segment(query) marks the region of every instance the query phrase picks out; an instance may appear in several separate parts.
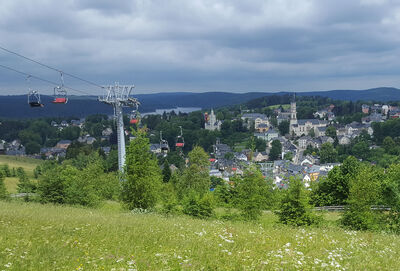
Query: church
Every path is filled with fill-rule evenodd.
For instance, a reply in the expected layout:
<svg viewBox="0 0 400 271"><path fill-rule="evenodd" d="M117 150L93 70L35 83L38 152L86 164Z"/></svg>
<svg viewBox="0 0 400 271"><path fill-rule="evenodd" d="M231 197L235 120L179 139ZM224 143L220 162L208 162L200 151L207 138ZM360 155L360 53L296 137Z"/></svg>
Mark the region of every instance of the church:
<svg viewBox="0 0 400 271"><path fill-rule="evenodd" d="M315 133L317 128L321 127L325 127L329 124L326 120L312 119L301 119L297 120L297 115L296 102L292 101L290 105L290 134L296 136L309 135L310 132L313 128Z"/></svg>
<svg viewBox="0 0 400 271"><path fill-rule="evenodd" d="M211 109L211 112L209 116L206 112L205 115L205 129L207 130L212 130L210 131L218 130L218 132L221 128L221 124L223 123L219 120L218 121L214 113L213 109Z"/></svg>

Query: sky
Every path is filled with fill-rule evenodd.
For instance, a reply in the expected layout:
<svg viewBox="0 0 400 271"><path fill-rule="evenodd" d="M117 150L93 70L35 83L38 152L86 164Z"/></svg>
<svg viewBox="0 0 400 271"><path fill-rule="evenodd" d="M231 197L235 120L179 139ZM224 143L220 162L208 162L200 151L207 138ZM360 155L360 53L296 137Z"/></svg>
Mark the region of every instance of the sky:
<svg viewBox="0 0 400 271"><path fill-rule="evenodd" d="M211 91L244 92L309 91L339 89L364 89L382 86L400 87L400 1L390 0L217 0L129 0L62 0L0 0L0 46L4 47L67 72L102 85L117 83L134 84L136 93L148 93L182 91L202 92ZM53 86L33 79L28 82L24 76L9 71L0 67L0 95L25 93L29 87L39 89L43 92L50 92ZM56 82L60 82L59 74L0 50L0 64ZM101 89L66 76L64 84L92 94L99 94Z"/></svg>

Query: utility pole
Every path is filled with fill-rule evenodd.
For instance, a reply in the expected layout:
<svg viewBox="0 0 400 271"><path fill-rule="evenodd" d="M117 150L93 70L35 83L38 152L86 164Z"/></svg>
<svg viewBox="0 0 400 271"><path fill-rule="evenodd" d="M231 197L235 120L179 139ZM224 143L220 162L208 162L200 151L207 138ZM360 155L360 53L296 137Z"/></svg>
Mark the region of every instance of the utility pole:
<svg viewBox="0 0 400 271"><path fill-rule="evenodd" d="M135 86L131 85L119 85L119 83L115 83L115 85L111 85L106 88L107 92L103 97L98 98L99 101L109 105L113 106L114 112L114 117L116 121L117 125L118 154L118 161L119 171L123 174L124 169L126 153L125 140L125 135L123 119L123 107L136 107L139 103L137 99L130 97L131 92Z"/></svg>

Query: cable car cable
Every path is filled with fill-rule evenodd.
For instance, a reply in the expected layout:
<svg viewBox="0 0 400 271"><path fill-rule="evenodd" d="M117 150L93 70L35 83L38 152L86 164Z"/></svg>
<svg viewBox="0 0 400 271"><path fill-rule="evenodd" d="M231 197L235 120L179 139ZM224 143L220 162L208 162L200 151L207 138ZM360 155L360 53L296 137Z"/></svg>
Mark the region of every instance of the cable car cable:
<svg viewBox="0 0 400 271"><path fill-rule="evenodd" d="M60 84L37 76L23 72L7 66L0 64L0 67L4 68L17 73L21 74L25 76L29 76L38 80L48 83L52 85L54 85L58 86ZM91 96L93 96L94 95L87 92L69 87L64 85L64 87L77 92Z"/></svg>
<svg viewBox="0 0 400 271"><path fill-rule="evenodd" d="M50 66L46 64L44 64L40 62L15 52L1 46L0 45L0 49L9 53L13 54L17 56L25 59L52 70L62 73L66 75L82 81L95 86L103 89L105 87L100 85L85 79L79 77L72 74L68 73L56 68Z"/></svg>

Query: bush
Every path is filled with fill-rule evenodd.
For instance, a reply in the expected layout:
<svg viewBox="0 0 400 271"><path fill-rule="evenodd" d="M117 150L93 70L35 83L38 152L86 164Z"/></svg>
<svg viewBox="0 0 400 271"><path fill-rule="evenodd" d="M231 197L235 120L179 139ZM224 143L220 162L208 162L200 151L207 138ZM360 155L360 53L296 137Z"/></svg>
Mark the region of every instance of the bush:
<svg viewBox="0 0 400 271"><path fill-rule="evenodd" d="M229 206L232 202L234 197L234 191L230 185L226 183L222 183L224 184L217 185L214 190L213 192L217 202L218 206L222 206L225 207Z"/></svg>
<svg viewBox="0 0 400 271"><path fill-rule="evenodd" d="M291 178L289 188L286 192L282 200L280 209L277 213L280 223L296 226L301 226L305 225L318 224L321 218L312 213L311 207L309 204L309 199L307 193L304 186L302 182L299 178Z"/></svg>
<svg viewBox="0 0 400 271"><path fill-rule="evenodd" d="M30 180L29 179L26 175L24 171L18 173L19 182L18 183L18 189L17 189L19 193L32 193L36 192L36 184Z"/></svg>
<svg viewBox="0 0 400 271"><path fill-rule="evenodd" d="M0 170L0 199L6 199L8 198L8 194L4 183L4 176L2 172Z"/></svg>
<svg viewBox="0 0 400 271"><path fill-rule="evenodd" d="M104 199L112 199L118 194L119 188L119 184L115 175L111 174L105 174L102 165L100 161L94 161L89 163L86 167L80 170L74 166L66 164L61 166L56 164L50 164L46 166L39 181L37 189L40 197L40 201L44 203L75 204L86 206L96 206Z"/></svg>
<svg viewBox="0 0 400 271"><path fill-rule="evenodd" d="M213 214L214 204L214 200L213 196L209 193L207 193L201 196L200 195L193 192L192 191L183 201L183 212L186 214L196 217L200 218L204 218L211 217Z"/></svg>
<svg viewBox="0 0 400 271"><path fill-rule="evenodd" d="M179 204L177 198L176 192L172 183L167 183L163 185L161 192L162 205L162 209L161 211L166 214L173 214L180 213Z"/></svg>
<svg viewBox="0 0 400 271"><path fill-rule="evenodd" d="M4 175L4 177L11 177L11 172L9 168L8 164L5 164L4 166L3 164L0 170L1 171L3 171Z"/></svg>

